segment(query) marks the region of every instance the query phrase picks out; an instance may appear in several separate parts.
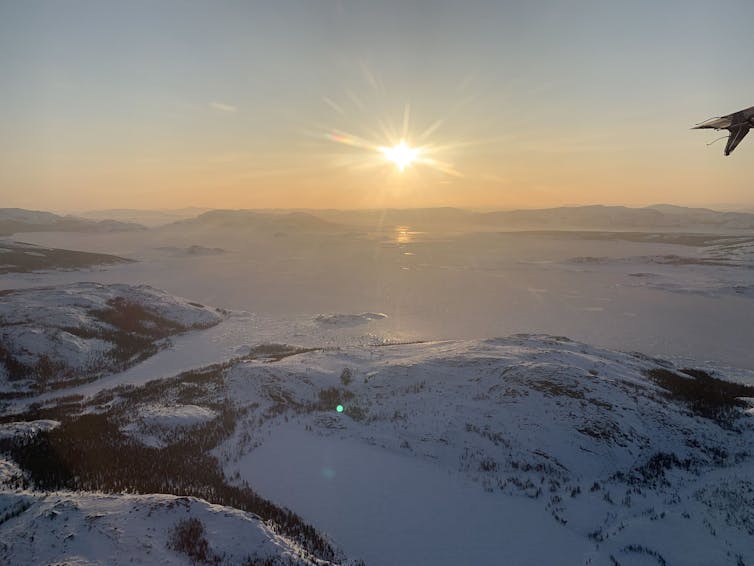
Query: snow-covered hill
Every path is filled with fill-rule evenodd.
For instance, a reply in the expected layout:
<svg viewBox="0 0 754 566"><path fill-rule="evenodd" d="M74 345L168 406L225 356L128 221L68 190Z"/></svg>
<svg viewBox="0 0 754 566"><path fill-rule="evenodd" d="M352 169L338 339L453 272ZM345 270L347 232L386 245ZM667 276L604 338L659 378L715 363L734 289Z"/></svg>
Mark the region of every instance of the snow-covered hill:
<svg viewBox="0 0 754 566"><path fill-rule="evenodd" d="M250 565L263 564L284 566L326 564L313 558L294 542L276 533L255 515L231 508L213 505L195 498L166 495L112 495L65 492L38 493L26 492L0 492L0 563L11 565L51 564L104 565L137 564L151 565L226 564Z"/></svg>
<svg viewBox="0 0 754 566"><path fill-rule="evenodd" d="M754 426L750 404L739 398L754 397L754 387L725 382L703 371L677 368L661 360L596 348L562 338L523 335L478 342L448 342L302 353L271 364L252 360L236 364L226 375L227 394L242 416L233 436L217 450L225 462L227 476L251 480L261 493L295 509L313 523L329 530L343 546L376 564L408 564L420 541L385 559L384 540L369 542L367 548L348 548L358 537L346 518L362 510L398 504L426 480L427 473L405 473L422 462L457 478L458 487L470 480L492 499L531 502L530 513L500 513L462 519L473 524L527 522L530 533L562 531L583 537L584 547L532 549L532 537L500 546L489 540L487 551L455 555L493 563L494 552L509 552L533 564L565 559L565 563L609 563L611 556L621 563L636 554L673 564L734 564L754 561L753 481ZM396 474L418 483L393 498L378 486ZM340 521L328 513L328 500L312 495L324 491L330 499L341 491L348 500ZM409 524L435 520L418 512L404 520ZM377 523L365 518L359 529L380 529ZM550 516L543 526L535 508ZM464 548L473 543L473 533L458 546ZM440 552L431 561L445 563ZM352 458L335 455L350 450ZM462 536L450 528L447 536ZM353 460L369 462L364 468Z"/></svg>
<svg viewBox="0 0 754 566"><path fill-rule="evenodd" d="M0 296L0 388L6 392L19 393L74 384L123 369L153 354L166 345L168 336L194 329L206 328L220 322L224 316L221 311L182 299L146 286L106 285L91 283L78 283L68 285L5 291Z"/></svg>
<svg viewBox="0 0 754 566"><path fill-rule="evenodd" d="M754 482L754 428L752 374L723 375L711 368L693 369L637 354L600 349L564 338L539 335L516 335L497 339L315 349L269 344L252 348L243 357L140 386L103 391L91 399L48 403L13 419L61 422L60 427L39 427L34 442L3 445L28 482L41 488L191 494L225 505L235 500L244 510L262 509L273 523L286 524L259 496L286 507L329 537L351 557L364 558L367 564L493 564L505 555L514 564L747 564L754 561ZM290 533L309 532L297 525Z"/></svg>
<svg viewBox="0 0 754 566"><path fill-rule="evenodd" d="M243 559L233 537L240 527L219 528L219 517L257 515L289 545L327 562L363 557L368 565L498 563L533 564L749 564L754 562L754 385L754 373L675 364L640 354L603 349L562 337L522 334L487 340L398 343L356 341L318 348L311 335L303 348L282 344L251 344L232 359L172 376L157 372L154 381L90 391L92 396L40 397L7 404L0 428L0 469L11 511L0 525L0 551L10 560L75 561L84 547L122 554L144 562L186 560L166 548L178 518L196 514L202 525L185 523L203 556L229 565ZM0 298L1 335L6 378L23 376L7 386L31 395L46 376L54 387L103 375L154 353L171 334L216 324L227 314L144 286L81 284L5 292ZM190 496L239 511L217 511L202 500L144 499L92 493L133 493ZM76 509L65 526L41 534L55 506ZM86 517L109 512L118 507L105 531L98 531ZM107 534L121 515L143 519L112 537ZM259 522L252 547L270 544ZM45 496L20 490L32 488L54 492ZM80 560L109 561L100 553ZM30 546L27 532L45 544Z"/></svg>

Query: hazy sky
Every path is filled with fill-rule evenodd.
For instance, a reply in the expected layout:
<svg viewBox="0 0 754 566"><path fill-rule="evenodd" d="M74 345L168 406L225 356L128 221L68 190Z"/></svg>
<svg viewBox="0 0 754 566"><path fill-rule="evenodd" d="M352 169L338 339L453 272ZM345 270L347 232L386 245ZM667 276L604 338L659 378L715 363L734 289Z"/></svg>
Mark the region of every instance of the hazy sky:
<svg viewBox="0 0 754 566"><path fill-rule="evenodd" d="M706 148L717 132L688 130L696 122L753 105L754 2L654 1L410 2L305 1L225 2L45 2L0 0L0 205L71 211L110 207L325 207L406 206L528 207L594 203L638 205L662 202L695 205L730 203L754 207L754 134L728 158L722 157L724 142ZM420 162L401 173L374 148L398 142L405 128L407 143L422 146Z"/></svg>

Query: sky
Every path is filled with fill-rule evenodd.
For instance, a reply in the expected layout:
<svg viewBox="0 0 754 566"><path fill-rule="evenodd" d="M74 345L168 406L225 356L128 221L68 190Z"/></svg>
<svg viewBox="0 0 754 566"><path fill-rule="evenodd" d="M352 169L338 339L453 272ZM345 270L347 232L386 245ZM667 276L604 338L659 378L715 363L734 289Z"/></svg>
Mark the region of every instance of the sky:
<svg viewBox="0 0 754 566"><path fill-rule="evenodd" d="M453 206L472 208L524 208L587 204L645 205L662 202L694 206L754 207L754 135L727 158L714 130L689 131L695 123L754 105L754 75L752 71L754 3L748 1L463 1L405 1L146 2L0 1L0 206L72 212L105 208L339 208ZM402 171L386 158L384 150L401 142L417 150L417 160Z"/></svg>

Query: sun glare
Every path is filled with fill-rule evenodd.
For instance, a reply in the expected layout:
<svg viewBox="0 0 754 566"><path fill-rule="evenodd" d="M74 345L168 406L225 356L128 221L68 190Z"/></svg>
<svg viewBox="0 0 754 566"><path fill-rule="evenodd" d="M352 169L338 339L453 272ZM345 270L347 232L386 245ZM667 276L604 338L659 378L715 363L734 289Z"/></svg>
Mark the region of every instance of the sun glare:
<svg viewBox="0 0 754 566"><path fill-rule="evenodd" d="M365 123L360 129L364 133L357 134L339 129L327 129L324 134L325 139L343 145L362 150L361 154L355 153L339 156L340 162L354 169L377 166L383 166L387 163L395 167L399 173L404 173L408 167L432 169L448 176L461 177L461 173L456 170L452 164L439 160L438 156L464 144L452 144L438 145L429 138L444 122L440 119L436 120L424 130L410 135L409 121L410 113L408 104L404 111L402 127L396 127L387 119L378 119L377 124L370 127ZM330 101L328 105L343 115L338 105ZM416 145L410 145L406 140L410 138ZM315 133L318 138L323 134Z"/></svg>
<svg viewBox="0 0 754 566"><path fill-rule="evenodd" d="M390 147L381 147L380 149L387 160L395 164L398 170L402 172L417 159L418 151L416 148L412 148L407 145L403 139L397 145Z"/></svg>

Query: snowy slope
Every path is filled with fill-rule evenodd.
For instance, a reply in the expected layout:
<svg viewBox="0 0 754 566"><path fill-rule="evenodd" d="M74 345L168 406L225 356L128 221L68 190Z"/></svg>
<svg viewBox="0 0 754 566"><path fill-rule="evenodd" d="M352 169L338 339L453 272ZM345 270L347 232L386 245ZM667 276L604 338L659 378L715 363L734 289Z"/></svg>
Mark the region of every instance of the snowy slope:
<svg viewBox="0 0 754 566"><path fill-rule="evenodd" d="M483 541L487 548L474 559L494 562L495 553L505 552L533 564L560 556L570 563L609 563L610 555L620 561L658 555L671 564L718 564L754 561L751 465L754 429L742 402L686 392L685 385L707 381L684 374L670 364L643 356L599 349L560 338L524 335L479 342L451 342L305 353L270 364L251 361L238 364L227 373L228 395L244 415L231 439L218 449L229 477L245 478L269 497L300 512L303 517L329 532L349 553L364 557L371 564L410 564L425 552L426 541L409 540L386 559L385 540L365 537L362 532L379 532L386 518L396 523L394 537L405 526L444 521L441 513L427 516L416 497L402 517L388 518L377 510L401 505L405 498L418 491L433 477L426 465L456 479L442 483L439 497L454 501L469 481L504 508L479 503L480 517L463 519L478 528L447 531L455 537L454 548L468 548L484 526L497 521L502 532L515 525L529 537ZM552 530L580 537L584 546L569 542L533 551L534 538ZM433 564L450 564L464 558L440 550L430 555ZM394 477L404 478L402 489L395 489ZM369 521L371 508L380 521ZM362 517L355 530L352 517Z"/></svg>
<svg viewBox="0 0 754 566"><path fill-rule="evenodd" d="M14 419L62 423L54 428L28 424L51 444L8 449L21 459L0 463L10 480L22 474L45 481L45 470L34 463L40 454L54 454L50 464L64 475L50 476L54 485L86 490L208 493L207 498L235 496L232 488L247 489L291 510L353 557L364 558L369 565L452 564L748 564L754 562L754 461L754 413L751 409L754 387L722 380L726 375L707 366L703 372L642 355L597 348L564 338L541 335L515 335L508 338L314 349L269 344L253 347L238 358L168 379L97 393L93 398L46 405ZM751 383L752 376L740 371L734 378Z"/></svg>
<svg viewBox="0 0 754 566"><path fill-rule="evenodd" d="M85 381L107 373L121 370L152 354L165 344L168 336L192 329L212 327L224 318L221 311L181 299L147 286L107 285L92 283L78 283L67 285L6 291L0 296L0 385L3 389L18 392Z"/></svg>
<svg viewBox="0 0 754 566"><path fill-rule="evenodd" d="M194 556L200 556L203 548L201 543L187 546L188 553L177 549L172 535L177 526L188 519L199 520L204 532L197 537L206 541L205 563L230 564L255 564L269 558L268 564L292 565L323 564L307 557L306 552L284 537L276 534L256 516L233 509L210 504L195 498L164 495L110 495L66 492L40 493L24 493L0 492L0 561L4 564L151 564L186 565L200 562L191 559L191 550L195 549Z"/></svg>
<svg viewBox="0 0 754 566"><path fill-rule="evenodd" d="M100 392L92 399L49 416L64 421L53 433L57 452L77 451L79 460L127 449L135 469L117 481L129 481L145 465L148 480L153 458L176 458L176 464L211 455L217 458L229 483L240 486L248 484L262 496L295 511L304 520L331 537L348 556L363 558L371 565L500 563L502 557L514 564L570 563L577 564L746 564L754 561L754 482L754 423L750 400L754 387L718 379L726 376L708 367L702 372L638 354L601 349L556 336L516 335L499 339L311 349L272 345L255 347L239 359L135 387ZM109 489L113 471L99 473L89 462L73 470L85 485ZM177 468L174 482L187 481ZM216 465L200 458L203 470ZM172 445L181 451L163 452Z"/></svg>
<svg viewBox="0 0 754 566"><path fill-rule="evenodd" d="M0 424L0 439L11 438L21 436L33 436L42 431L48 431L57 427L60 423L56 421L47 419L41 419L43 420L28 421L12 422Z"/></svg>

